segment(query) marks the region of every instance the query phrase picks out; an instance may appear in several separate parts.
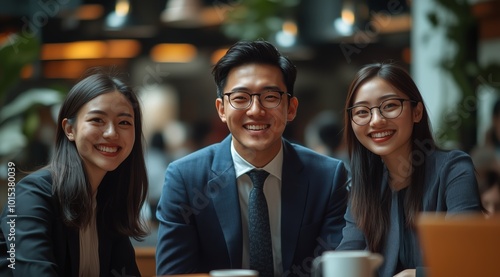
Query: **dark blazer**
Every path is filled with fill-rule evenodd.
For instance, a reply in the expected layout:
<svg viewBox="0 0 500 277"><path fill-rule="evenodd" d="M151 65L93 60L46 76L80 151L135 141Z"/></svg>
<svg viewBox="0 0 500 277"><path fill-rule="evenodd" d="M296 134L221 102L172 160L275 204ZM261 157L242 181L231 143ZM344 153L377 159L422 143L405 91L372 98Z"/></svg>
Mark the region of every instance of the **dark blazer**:
<svg viewBox="0 0 500 277"><path fill-rule="evenodd" d="M0 217L1 230L0 235L0 276L78 276L79 270L79 231L66 226L61 219L58 200L52 195L52 179L49 170L40 170L29 175L17 183L15 187L15 210L12 214L5 206ZM99 250L100 276L140 276L135 260L135 252L129 238L113 232L109 229L109 216L102 215L103 191L109 189L107 184L101 184L97 196L97 225L99 240ZM11 262L7 252L11 247L10 243L15 243L15 270L8 267ZM15 232L15 241L9 241L11 229L7 222L13 218L7 216L15 213L15 228L11 231Z"/></svg>
<svg viewBox="0 0 500 277"><path fill-rule="evenodd" d="M198 272L208 272L214 269L242 268L242 227L238 192L234 166L230 150L231 135L224 140L173 162L167 168L163 190L157 211L157 217L160 221L157 249L157 275ZM283 140L284 155L283 160L281 200L281 245L284 276L309 276L312 259L327 249L336 249L341 239L341 232L345 224L343 216L346 210L347 200L346 184L348 180L348 174L343 163L339 160L318 154L306 148Z"/></svg>
<svg viewBox="0 0 500 277"><path fill-rule="evenodd" d="M478 212L482 210L475 173L474 166L469 155L459 150L445 151L436 150L431 152L426 159L425 170L425 187L422 205L424 212L446 212L450 216L457 213ZM404 235L402 230L404 225L401 218L401 214L404 209L400 193L392 192L391 218L391 224L386 237L386 246L382 253L384 257L384 262L378 270L379 277L391 277L398 273L396 269L401 254L403 259L414 261L418 276L424 276L425 270L417 234L410 230ZM346 226L343 232L343 239L337 250L367 249L364 233L356 227L356 221L348 209L346 215ZM387 189L388 185L386 170L382 183L383 189ZM402 247L403 243L410 247Z"/></svg>

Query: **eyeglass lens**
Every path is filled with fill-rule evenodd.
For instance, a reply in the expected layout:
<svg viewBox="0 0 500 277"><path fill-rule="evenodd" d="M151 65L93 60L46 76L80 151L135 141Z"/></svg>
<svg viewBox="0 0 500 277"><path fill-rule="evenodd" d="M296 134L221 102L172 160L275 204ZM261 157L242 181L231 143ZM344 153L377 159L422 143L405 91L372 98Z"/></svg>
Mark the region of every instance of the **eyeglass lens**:
<svg viewBox="0 0 500 277"><path fill-rule="evenodd" d="M366 106L357 106L353 107L350 111L352 120L359 125L364 125L368 124L371 120L372 116L372 110L375 108L379 109L380 113L384 118L391 119L398 117L401 113L403 108L403 103L406 99L389 99L382 102L378 107L374 107L370 108Z"/></svg>
<svg viewBox="0 0 500 277"><path fill-rule="evenodd" d="M246 92L241 92L238 91L234 92L228 93L229 97L229 101L231 105L236 109L245 109L251 106L253 101L254 95L257 95L262 106L266 108L273 108L277 107L280 103L282 98L282 92L276 91L268 91L258 94L250 94Z"/></svg>

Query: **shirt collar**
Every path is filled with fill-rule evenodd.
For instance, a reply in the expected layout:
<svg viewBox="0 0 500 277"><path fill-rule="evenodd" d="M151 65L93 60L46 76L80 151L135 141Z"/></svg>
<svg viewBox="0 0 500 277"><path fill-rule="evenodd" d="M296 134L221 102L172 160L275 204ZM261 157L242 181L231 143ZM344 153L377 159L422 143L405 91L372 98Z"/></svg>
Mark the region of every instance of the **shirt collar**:
<svg viewBox="0 0 500 277"><path fill-rule="evenodd" d="M234 146L234 142L235 141L231 140L231 153L233 160L234 166L235 168L236 178L239 178L240 176L245 174L256 167L251 164L239 155L236 150ZM277 178L281 181L281 177L283 161L283 143L279 152L267 165L262 168Z"/></svg>

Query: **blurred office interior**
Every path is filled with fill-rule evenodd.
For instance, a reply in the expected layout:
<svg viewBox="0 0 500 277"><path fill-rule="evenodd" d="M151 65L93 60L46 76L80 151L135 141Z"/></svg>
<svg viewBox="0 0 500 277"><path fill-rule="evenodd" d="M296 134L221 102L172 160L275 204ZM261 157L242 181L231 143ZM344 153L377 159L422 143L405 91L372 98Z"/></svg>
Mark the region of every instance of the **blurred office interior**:
<svg viewBox="0 0 500 277"><path fill-rule="evenodd" d="M489 124L491 107L500 90L500 1L443 1L425 0L420 1L300 0L103 0L1 0L0 13L0 179L5 180L7 163L14 162L19 170L32 170L43 164L49 155L53 137L53 122L60 100L87 68L95 66L116 66L128 73L133 87L146 97L150 91L163 91L172 105L154 107L155 100L148 102L154 114L147 117L146 140L159 131L164 133L174 159L226 136L227 130L218 119L214 105L216 91L211 74L211 67L230 45L239 40L264 39L272 42L298 66L298 73L295 92L300 102L298 117L287 127L286 138L304 144L306 126L316 115L328 110L342 119L344 102L349 83L357 69L364 63L394 61L404 65L412 74L425 97L438 141L445 147L461 148L468 151L482 140L482 135ZM172 112L158 113L166 109Z"/></svg>

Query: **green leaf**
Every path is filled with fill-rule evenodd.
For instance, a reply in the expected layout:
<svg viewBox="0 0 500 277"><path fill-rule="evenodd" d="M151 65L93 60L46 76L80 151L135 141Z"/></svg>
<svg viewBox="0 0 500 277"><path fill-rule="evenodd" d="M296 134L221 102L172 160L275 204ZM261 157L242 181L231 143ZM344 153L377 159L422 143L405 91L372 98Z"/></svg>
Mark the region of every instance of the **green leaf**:
<svg viewBox="0 0 500 277"><path fill-rule="evenodd" d="M18 34L11 34L0 46L0 107L3 105L5 100L8 89L10 88L18 82L20 78L20 74L23 67L34 62L38 59L40 50L40 41L35 37L30 35L22 36Z"/></svg>

